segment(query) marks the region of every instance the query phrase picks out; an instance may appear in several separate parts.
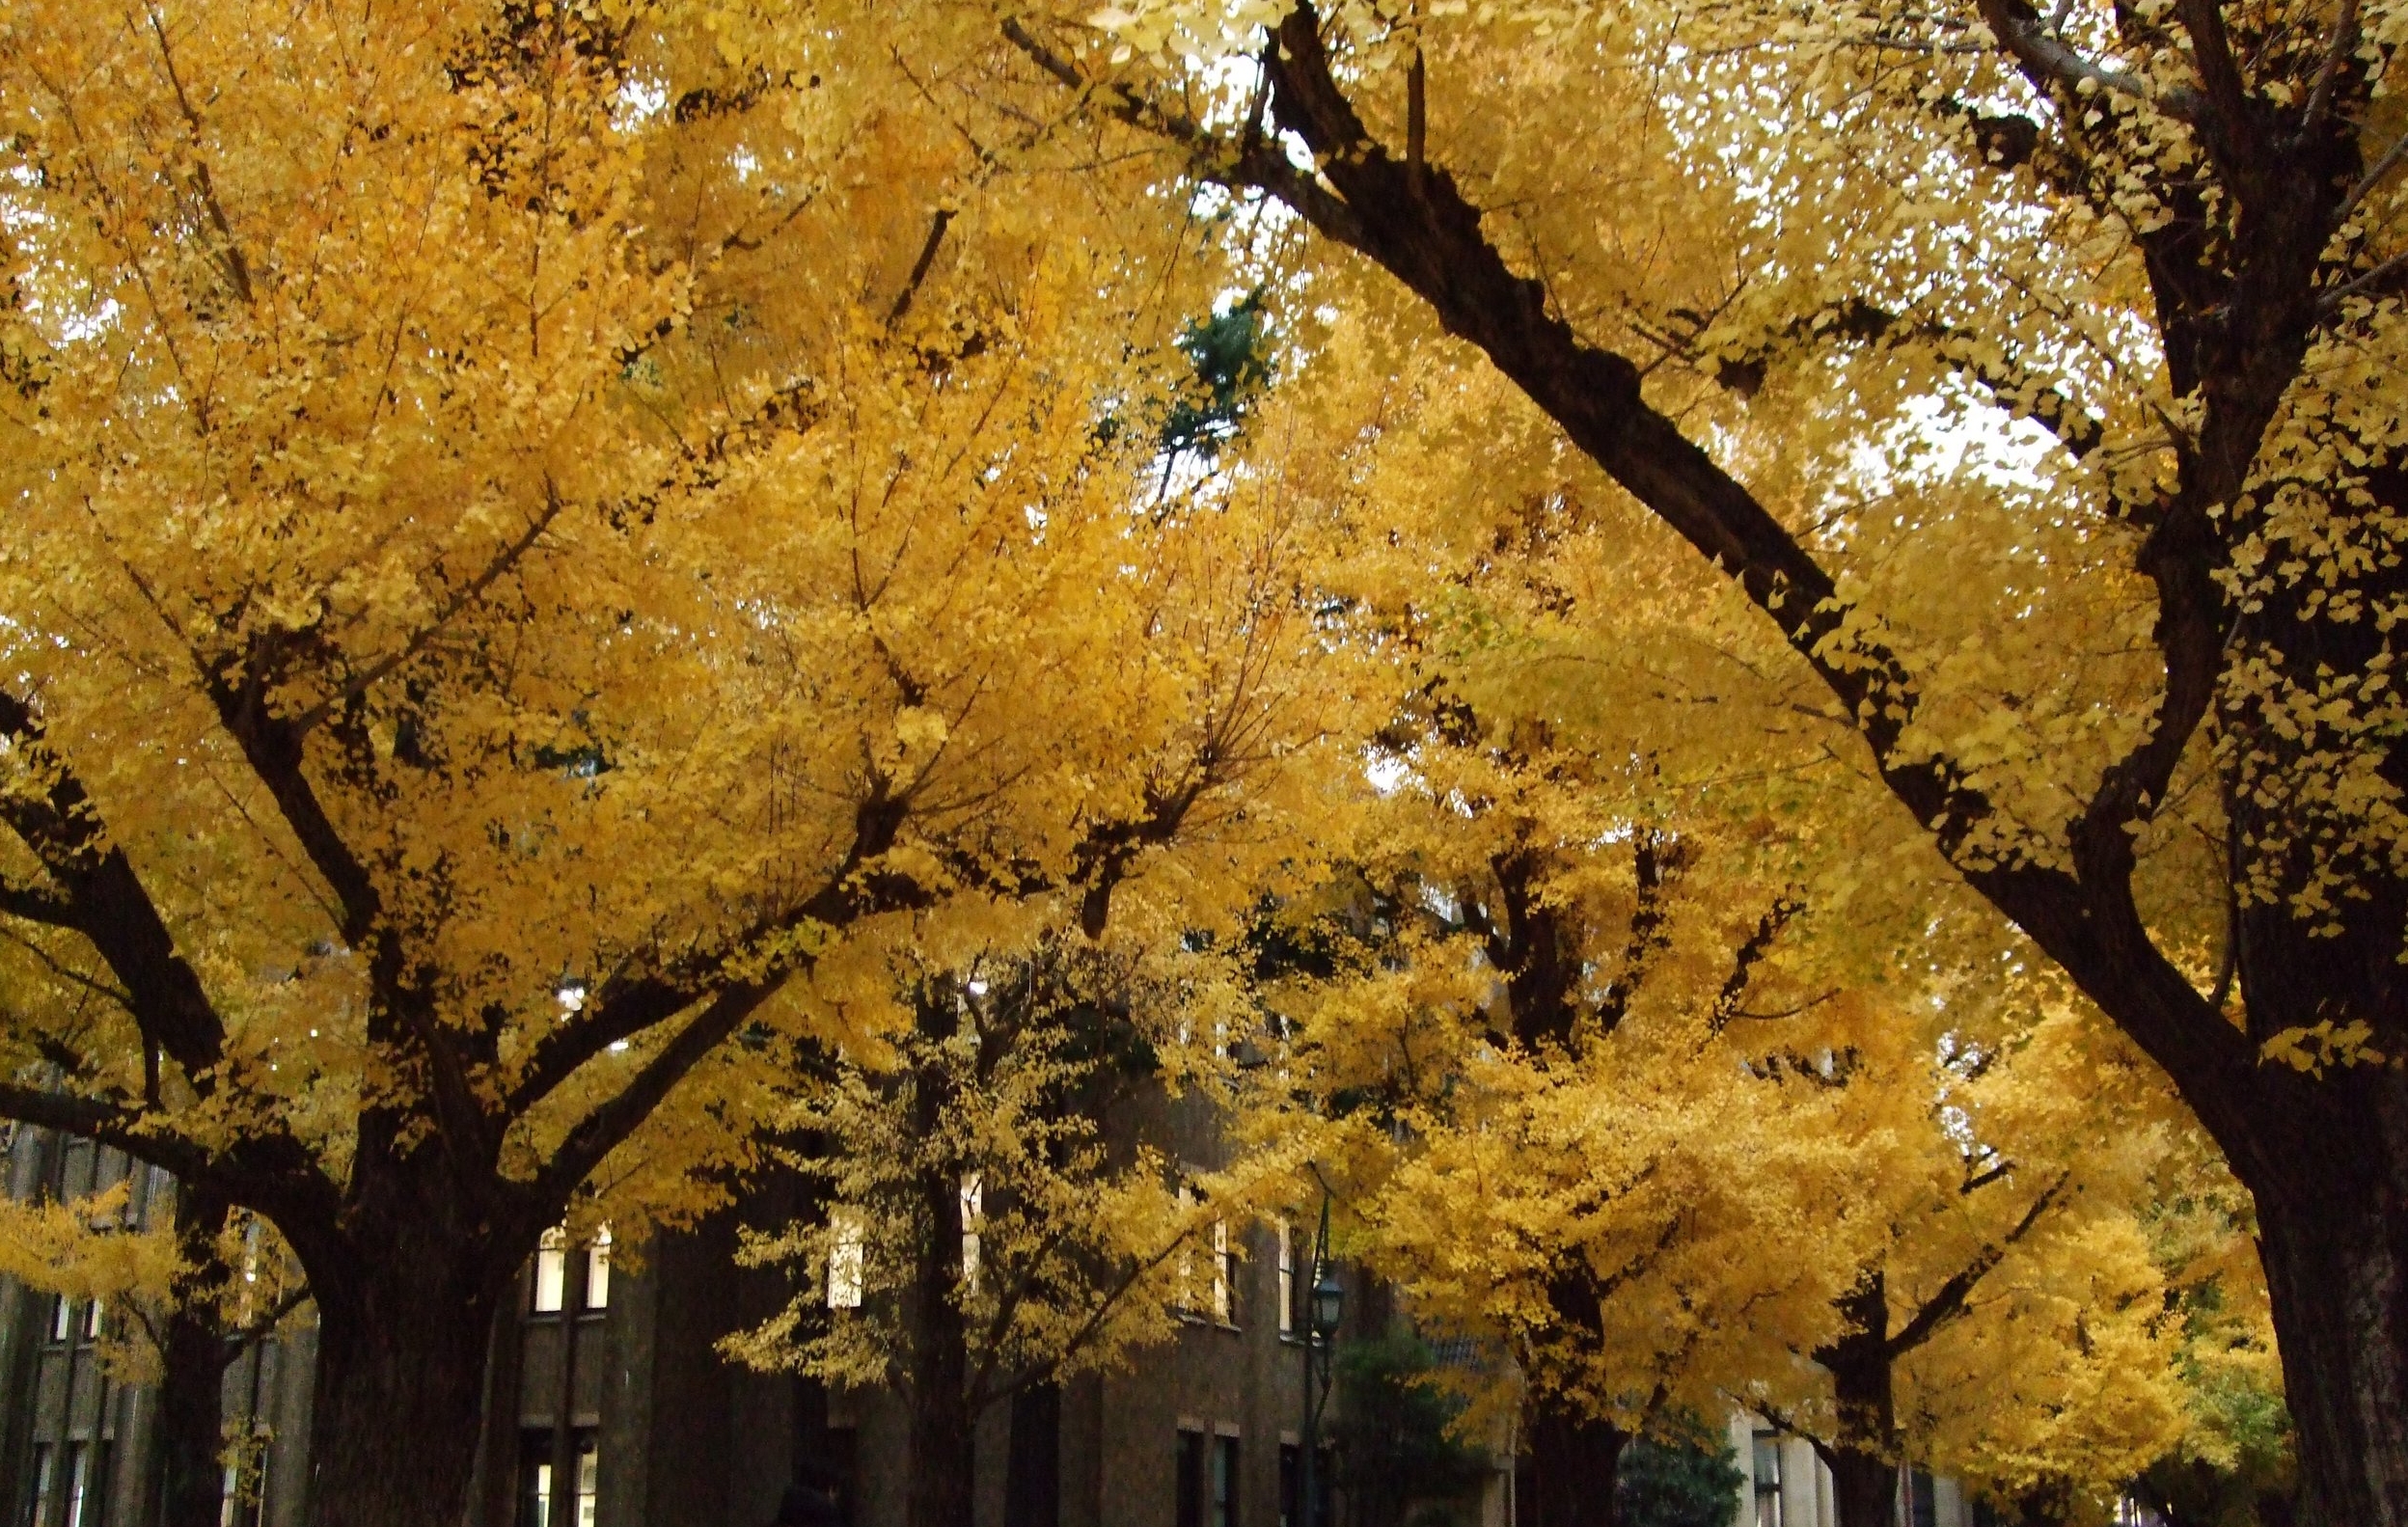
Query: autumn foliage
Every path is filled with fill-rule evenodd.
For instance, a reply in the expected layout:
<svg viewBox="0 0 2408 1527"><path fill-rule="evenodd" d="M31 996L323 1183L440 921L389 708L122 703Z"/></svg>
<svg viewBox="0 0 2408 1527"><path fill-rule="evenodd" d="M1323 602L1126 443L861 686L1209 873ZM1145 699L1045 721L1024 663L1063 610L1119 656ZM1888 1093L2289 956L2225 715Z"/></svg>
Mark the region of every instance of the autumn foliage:
<svg viewBox="0 0 2408 1527"><path fill-rule="evenodd" d="M319 1323L313 1522L452 1524L464 1504L489 1325L547 1228L609 1220L628 1242L708 1211L772 1160L813 1176L817 1215L752 1247L819 1291L735 1346L745 1358L943 1397L923 1451L964 1445L979 1409L1161 1334L1202 1216L1161 1158L1106 1143L1124 1093L1169 1089L1228 1122L1222 1216L1338 1199L1342 1242L1423 1324L1501 1355L1458 1395L1472 1422L1519 1406L1547 1499L1582 1511L1629 1441L1740 1405L1818 1447L1854 1527L1905 1460L1945 1467L2029 1519L2093 1518L2131 1481L2199 1469L2283 1488L2278 1392L2294 1412L2304 1522L2408 1524L2408 1238L2398 615L2408 153L2397 0L1801 6L798 5L697 0L104 7L27 0L0 27L0 1115L113 1143L288 1244ZM8 1270L44 1284L199 1309L212 1241L96 1241L94 1204L0 1221ZM833 1264L874 1242L860 1322L826 1319ZM968 1495L929 1488L915 1520L953 1527Z"/></svg>

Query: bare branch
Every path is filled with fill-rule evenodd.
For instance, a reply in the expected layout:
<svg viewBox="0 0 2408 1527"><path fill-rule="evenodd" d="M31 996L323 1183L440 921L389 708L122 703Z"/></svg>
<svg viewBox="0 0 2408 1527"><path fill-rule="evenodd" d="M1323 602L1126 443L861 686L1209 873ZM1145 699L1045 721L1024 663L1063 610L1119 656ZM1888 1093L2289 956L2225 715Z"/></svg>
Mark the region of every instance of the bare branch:
<svg viewBox="0 0 2408 1527"><path fill-rule="evenodd" d="M2133 76L2095 65L2039 23L2038 15L2019 14L2011 0L1980 0L1980 13L2035 84L2078 93L2084 84L2139 100L2151 101L2176 118L2190 123L2198 116L2198 100L2187 92L2158 94Z"/></svg>
<svg viewBox="0 0 2408 1527"><path fill-rule="evenodd" d="M2311 131L2322 123L2329 110L2341 67L2358 45L2360 34L2360 0L2343 0L2332 39L2310 92L2302 116L2302 132Z"/></svg>
<svg viewBox="0 0 2408 1527"><path fill-rule="evenodd" d="M951 207L940 207L932 219L930 229L908 278L886 317L886 325L890 331L908 314L917 291L933 266L946 231L955 214Z"/></svg>

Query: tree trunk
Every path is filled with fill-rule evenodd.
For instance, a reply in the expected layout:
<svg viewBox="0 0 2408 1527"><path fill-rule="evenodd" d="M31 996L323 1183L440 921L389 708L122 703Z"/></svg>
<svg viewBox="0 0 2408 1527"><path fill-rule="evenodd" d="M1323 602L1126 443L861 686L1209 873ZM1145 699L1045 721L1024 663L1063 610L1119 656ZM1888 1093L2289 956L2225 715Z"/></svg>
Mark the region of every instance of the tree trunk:
<svg viewBox="0 0 2408 1527"><path fill-rule="evenodd" d="M945 1289L935 1301L943 1313L932 1312L922 1301L922 1313L937 1315L931 1324L922 1324L910 1389L909 1459L906 1515L908 1527L973 1527L974 1418L965 1397L966 1354L959 1311Z"/></svg>
<svg viewBox="0 0 2408 1527"><path fill-rule="evenodd" d="M1818 1445L1818 1454L1831 1470L1840 1527L1891 1527L1896 1515L1898 1442L1885 1271L1877 1268L1868 1271L1838 1306L1847 1325L1842 1337L1813 1354L1832 1377L1837 1436L1829 1445Z"/></svg>
<svg viewBox="0 0 2408 1527"><path fill-rule="evenodd" d="M907 1527L973 1527L975 1414L969 1401L968 1335L959 1297L964 1241L962 1187L958 1164L941 1157L923 1161L917 1173L915 1224L925 1238L917 1255L905 1313L914 1363L908 1381L910 1473L906 1492ZM927 1143L937 1140L954 1100L953 1080L940 1052L931 1050L926 1061L913 1069L915 1138ZM921 1036L936 1041L949 1035L961 1021L949 989L938 984L920 994L915 1018Z"/></svg>
<svg viewBox="0 0 2408 1527"><path fill-rule="evenodd" d="M174 1224L183 1268L175 1282L161 1338L159 1480L161 1527L220 1527L223 1486L223 1382L230 1352L216 1304L229 1275L218 1256L216 1242L230 1210L224 1198L186 1185L177 1189Z"/></svg>
<svg viewBox="0 0 2408 1527"><path fill-rule="evenodd" d="M2365 1172L2349 1171L2307 1202L2258 1193L2259 1247L2272 1296L2287 1400L2296 1430L2301 1472L2300 1520L2307 1527L2401 1527L2408 1522L2408 1404L2403 1394L2403 1366L2408 1364L2408 1215L2401 1203L2403 1177L2395 1166L2369 1183ZM2376 1142L2361 1136L2346 1148L2376 1155Z"/></svg>
<svg viewBox="0 0 2408 1527"><path fill-rule="evenodd" d="M1058 1385L1051 1380L1027 1383L1015 1393L1011 1402L1009 1452L1006 1475L1004 1527L1058 1527L1060 1512L1059 1454L1061 1395Z"/></svg>
<svg viewBox="0 0 2408 1527"><path fill-rule="evenodd" d="M1606 1422L1573 1411L1545 1399L1534 1401L1527 1432L1528 1486L1518 1527L1617 1527L1617 1486L1618 1462L1631 1435Z"/></svg>
<svg viewBox="0 0 2408 1527"><path fill-rule="evenodd" d="M323 1298L310 1436L312 1472L306 1519L314 1527L458 1527L464 1513L481 1429L484 1370L496 1294L472 1275L450 1279L424 1262L397 1256L363 1290L372 1319ZM556 1482L556 1500L574 1482Z"/></svg>
<svg viewBox="0 0 2408 1527"><path fill-rule="evenodd" d="M488 1341L478 1459L472 1473L472 1497L467 1521L470 1527L503 1527L516 1520L519 1482L520 1404L524 1359L524 1343L516 1304L507 1300L497 1303Z"/></svg>
<svg viewBox="0 0 2408 1527"><path fill-rule="evenodd" d="M1833 1475L1833 1498L1840 1527L1891 1527L1896 1519L1898 1489L1898 1465L1892 1459L1852 1447L1842 1445L1817 1450Z"/></svg>

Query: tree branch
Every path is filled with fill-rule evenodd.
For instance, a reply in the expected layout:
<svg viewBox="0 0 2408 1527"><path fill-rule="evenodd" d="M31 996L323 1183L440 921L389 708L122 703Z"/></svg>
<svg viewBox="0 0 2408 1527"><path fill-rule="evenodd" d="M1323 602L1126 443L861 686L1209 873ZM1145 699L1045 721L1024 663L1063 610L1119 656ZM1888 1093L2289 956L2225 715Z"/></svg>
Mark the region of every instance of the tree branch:
<svg viewBox="0 0 2408 1527"><path fill-rule="evenodd" d="M0 689L0 736L14 746L26 773L41 781L36 788L0 794L0 819L30 848L73 910L71 926L93 943L126 992L136 1023L191 1075L194 1084L205 1093L211 1085L205 1074L222 1058L225 1028L196 972L177 950L174 937L121 847L110 841L96 806L67 761L50 745L41 720L13 692Z"/></svg>
<svg viewBox="0 0 2408 1527"><path fill-rule="evenodd" d="M1963 1314L1967 1300L1977 1285L2003 1260L2008 1250L2024 1239L2062 1194L2073 1176L2069 1168L2041 1192L2004 1238L1985 1246L1940 1288L1895 1335L1885 1337L1883 1346L1892 1362L1928 1341L1939 1328Z"/></svg>
<svg viewBox="0 0 2408 1527"><path fill-rule="evenodd" d="M139 1110L98 1100L28 1087L13 1082L0 1082L0 1117L107 1144L189 1181L198 1179L213 1170L209 1154L188 1140L142 1129L143 1115Z"/></svg>
<svg viewBox="0 0 2408 1527"><path fill-rule="evenodd" d="M2018 62L2028 79L2047 93L2053 86L2077 95L2084 84L2140 100L2151 101L2180 121L2191 122L2198 116L2199 102L2188 91L2157 93L2130 75L2093 64L2040 24L2039 14L2017 0L1979 0L1979 12L2000 41Z"/></svg>
<svg viewBox="0 0 2408 1527"><path fill-rule="evenodd" d="M359 697L421 651L463 611L479 600L504 575L516 566L565 508L565 504L547 478L544 506L514 540L505 545L492 560L455 593L424 626L409 635L395 650L308 710L282 723L296 740L315 728L337 709Z"/></svg>
<svg viewBox="0 0 2408 1527"><path fill-rule="evenodd" d="M1801 903L1785 894L1776 898L1734 954L1733 968L1710 1010L1709 1026L1710 1034L1721 1035L1733 1019L1741 1016L1738 1008L1755 968L1765 956L1787 922L1803 907ZM1781 1016L1792 1016L1806 1009L1802 1007Z"/></svg>
<svg viewBox="0 0 2408 1527"><path fill-rule="evenodd" d="M657 1051L628 1082L577 1124L521 1196L537 1228L552 1221L576 1189L612 1151L644 1122L682 1079L730 1035L782 984L782 976L764 981L734 985L717 995L691 1022Z"/></svg>
<svg viewBox="0 0 2408 1527"><path fill-rule="evenodd" d="M933 216L930 229L908 278L896 297L885 320L887 328L892 330L908 314L917 291L933 266L946 231L955 214L951 207L941 207Z"/></svg>

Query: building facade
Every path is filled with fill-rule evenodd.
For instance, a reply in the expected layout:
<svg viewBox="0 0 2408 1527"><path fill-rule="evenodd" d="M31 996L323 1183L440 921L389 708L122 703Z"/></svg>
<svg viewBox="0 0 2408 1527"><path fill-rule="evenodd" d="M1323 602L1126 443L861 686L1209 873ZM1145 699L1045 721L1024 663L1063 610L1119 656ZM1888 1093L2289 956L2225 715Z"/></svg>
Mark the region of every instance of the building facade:
<svg viewBox="0 0 2408 1527"><path fill-rule="evenodd" d="M773 1229L809 1207L798 1183L772 1181L691 1230L656 1239L635 1262L614 1245L551 1240L522 1274L519 1301L493 1336L485 1432L467 1527L767 1527L791 1482L831 1483L853 1527L902 1527L906 1414L892 1392L835 1390L802 1376L748 1370L719 1352L721 1338L769 1320L793 1294L783 1271L739 1266L735 1250L745 1228ZM1212 1294L1168 1343L1137 1354L1122 1369L1024 1393L982 1418L976 1453L978 1527L1296 1527L1304 1387L1302 1238L1261 1224L1231 1228ZM129 1313L55 1297L0 1278L0 1492L11 1527L149 1527L158 1518L157 1396L113 1359ZM313 1332L304 1312L233 1353L222 1389L229 1434L248 1441L226 1471L221 1527L298 1527L306 1476ZM72 1198L123 1182L129 1219L160 1224L172 1211L173 1180L93 1143L24 1129L7 1140L5 1186L16 1198ZM1808 1445L1738 1413L1728 1421L1741 1478L1732 1527L1837 1527L1829 1474ZM1903 1472L1897 1527L1982 1527L1982 1518L1952 1480ZM1494 1471L1476 1498L1455 1503L1460 1527L1510 1527L1516 1518L1510 1439L1501 1439ZM1393 1318L1387 1299L1352 1278L1341 1344ZM275 1299L276 1269L246 1266L237 1274ZM1333 1527L1354 1527L1345 1499L1327 1496Z"/></svg>
<svg viewBox="0 0 2408 1527"><path fill-rule="evenodd" d="M1805 1439L1778 1432L1757 1417L1736 1412L1728 1421L1730 1442L1742 1474L1738 1527L1839 1527L1831 1474ZM1988 1527L1988 1513L1980 1510L1956 1481L1915 1468L1901 1468L1895 1527Z"/></svg>

